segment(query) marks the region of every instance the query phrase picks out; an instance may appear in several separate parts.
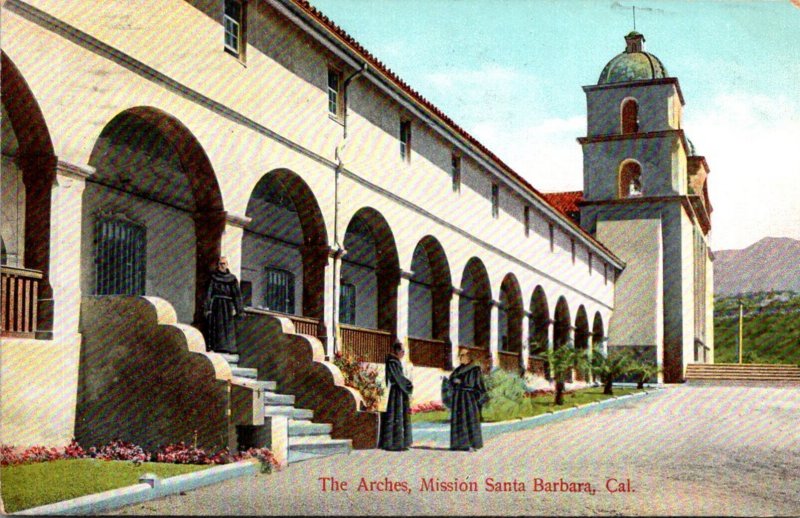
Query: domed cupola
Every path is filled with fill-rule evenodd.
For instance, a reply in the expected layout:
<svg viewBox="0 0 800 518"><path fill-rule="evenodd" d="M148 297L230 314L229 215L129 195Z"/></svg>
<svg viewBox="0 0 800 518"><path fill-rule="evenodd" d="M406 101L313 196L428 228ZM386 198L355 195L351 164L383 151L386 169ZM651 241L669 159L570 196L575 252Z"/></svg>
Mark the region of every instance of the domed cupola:
<svg viewBox="0 0 800 518"><path fill-rule="evenodd" d="M625 36L626 48L624 52L614 57L604 68L598 81L598 85L636 81L643 81L667 77L668 73L662 62L654 55L643 50L644 36L640 33L633 31Z"/></svg>

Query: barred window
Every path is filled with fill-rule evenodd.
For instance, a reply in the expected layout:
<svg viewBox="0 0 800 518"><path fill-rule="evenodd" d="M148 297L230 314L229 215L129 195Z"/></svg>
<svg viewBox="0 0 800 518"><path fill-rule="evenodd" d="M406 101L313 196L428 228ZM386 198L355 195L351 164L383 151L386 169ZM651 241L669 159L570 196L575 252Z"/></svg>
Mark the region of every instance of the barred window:
<svg viewBox="0 0 800 518"><path fill-rule="evenodd" d="M266 267L266 283L264 304L267 309L278 312L290 314L294 314L295 309L294 296L294 275L290 272L282 269Z"/></svg>
<svg viewBox="0 0 800 518"><path fill-rule="evenodd" d="M145 227L123 219L115 218L101 218L96 222L95 231L95 295L145 295L146 254L146 231Z"/></svg>
<svg viewBox="0 0 800 518"><path fill-rule="evenodd" d="M342 283L340 289L339 314L339 322L343 324L355 325L356 319L356 292L355 285L350 283Z"/></svg>

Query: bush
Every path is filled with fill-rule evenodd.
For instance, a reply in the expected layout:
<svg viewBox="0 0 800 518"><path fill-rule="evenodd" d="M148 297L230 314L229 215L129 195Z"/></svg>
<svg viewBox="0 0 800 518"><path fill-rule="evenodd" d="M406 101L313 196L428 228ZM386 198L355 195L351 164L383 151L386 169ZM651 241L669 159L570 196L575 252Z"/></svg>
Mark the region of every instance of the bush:
<svg viewBox="0 0 800 518"><path fill-rule="evenodd" d="M99 449L93 447L89 448L88 453L89 457L104 460L117 460L143 462L150 460L150 455L144 452L142 448L136 445L120 440L115 440Z"/></svg>
<svg viewBox="0 0 800 518"><path fill-rule="evenodd" d="M527 389L524 378L516 374L500 369L491 372L485 379L486 384L489 395L489 401L482 411L484 415L495 420L504 420L503 417L513 418L520 412L520 408L526 394Z"/></svg>
<svg viewBox="0 0 800 518"><path fill-rule="evenodd" d="M268 448L251 448L240 454L237 459L255 458L259 460L261 465L261 473L269 473L280 468L280 464Z"/></svg>
<svg viewBox="0 0 800 518"><path fill-rule="evenodd" d="M442 402L438 401L431 401L433 402L422 403L411 407L410 412L413 416L413 414L448 410Z"/></svg>
<svg viewBox="0 0 800 518"><path fill-rule="evenodd" d="M379 379L379 371L374 367L370 366L365 362L350 357L344 356L337 352L333 362L341 371L343 375L345 384L359 391L362 397L366 411L377 411L381 399L385 390L383 383Z"/></svg>

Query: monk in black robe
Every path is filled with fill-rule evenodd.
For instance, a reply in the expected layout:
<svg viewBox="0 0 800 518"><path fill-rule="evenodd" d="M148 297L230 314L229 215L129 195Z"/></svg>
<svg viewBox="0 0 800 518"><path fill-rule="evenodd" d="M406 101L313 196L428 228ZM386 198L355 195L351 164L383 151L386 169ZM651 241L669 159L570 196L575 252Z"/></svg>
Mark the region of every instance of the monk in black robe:
<svg viewBox="0 0 800 518"><path fill-rule="evenodd" d="M387 408L385 412L381 414L380 428L379 447L385 450L394 451L406 451L412 444L412 435L410 405L410 396L413 390L412 382L404 375L401 361L404 356L404 352L402 344L398 342L393 345L393 354L387 355L385 366L385 374L386 382L389 387L389 394Z"/></svg>
<svg viewBox="0 0 800 518"><path fill-rule="evenodd" d="M450 450L473 451L482 447L483 443L481 431L481 408L488 400L488 394L484 382L480 366L472 364L470 353L466 350L459 353L460 364L452 373L449 378L448 401L451 413Z"/></svg>
<svg viewBox="0 0 800 518"><path fill-rule="evenodd" d="M207 324L207 350L224 353L237 354L237 349L234 318L240 318L243 312L242 299L238 279L229 271L227 259L223 257L218 262L217 270L212 273L204 306L204 312Z"/></svg>

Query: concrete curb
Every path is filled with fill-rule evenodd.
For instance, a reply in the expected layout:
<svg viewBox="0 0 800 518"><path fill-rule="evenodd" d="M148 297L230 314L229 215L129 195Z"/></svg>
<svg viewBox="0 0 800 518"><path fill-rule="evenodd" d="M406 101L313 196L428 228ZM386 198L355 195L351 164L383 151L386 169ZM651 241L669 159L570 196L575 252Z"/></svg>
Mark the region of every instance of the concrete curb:
<svg viewBox="0 0 800 518"><path fill-rule="evenodd" d="M135 504L217 483L225 480L260 473L260 464L251 460L245 460L239 462L210 468L196 472L176 476L164 479L155 478L148 483L143 483L68 500L33 508L25 509L12 515L77 515L96 514L129 505Z"/></svg>
<svg viewBox="0 0 800 518"><path fill-rule="evenodd" d="M652 394L658 394L663 393L663 389L653 388L640 393L631 394L571 407L560 410L518 420L493 423L483 423L481 427L483 439L487 440L501 434L531 428L615 406L623 404L634 398L640 398ZM437 444L449 444L450 424L438 423L431 425L427 423L422 423L413 427L413 436L415 443L433 442Z"/></svg>

